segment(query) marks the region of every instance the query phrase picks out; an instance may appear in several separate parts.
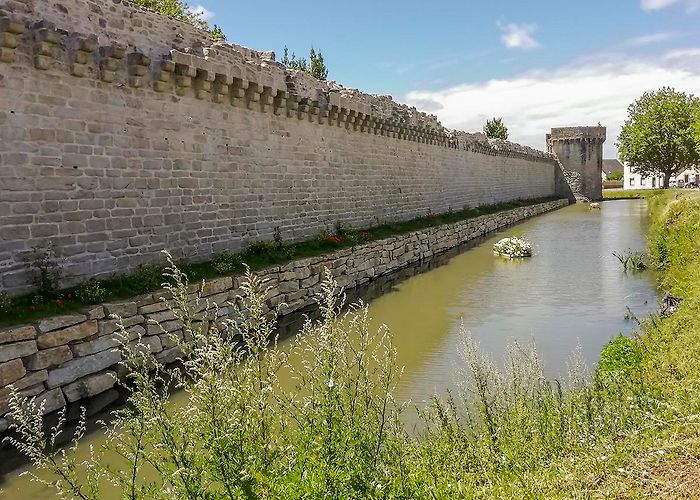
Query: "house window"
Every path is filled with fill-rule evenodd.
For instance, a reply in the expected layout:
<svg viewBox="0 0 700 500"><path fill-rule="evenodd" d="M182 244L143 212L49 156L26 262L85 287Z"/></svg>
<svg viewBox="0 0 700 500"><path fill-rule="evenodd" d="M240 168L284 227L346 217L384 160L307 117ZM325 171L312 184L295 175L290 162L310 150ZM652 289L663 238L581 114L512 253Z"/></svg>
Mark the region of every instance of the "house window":
<svg viewBox="0 0 700 500"><path fill-rule="evenodd" d="M689 182L689 174L685 174L684 177L684 182L687 183Z"/></svg>
<svg viewBox="0 0 700 500"><path fill-rule="evenodd" d="M656 187L656 179L654 176L652 179L652 187Z"/></svg>
<svg viewBox="0 0 700 500"><path fill-rule="evenodd" d="M629 181L629 185L632 186L636 185L635 184L635 178L633 177L631 177Z"/></svg>
<svg viewBox="0 0 700 500"><path fill-rule="evenodd" d="M646 178L641 178L640 183L641 186L645 186L646 184Z"/></svg>

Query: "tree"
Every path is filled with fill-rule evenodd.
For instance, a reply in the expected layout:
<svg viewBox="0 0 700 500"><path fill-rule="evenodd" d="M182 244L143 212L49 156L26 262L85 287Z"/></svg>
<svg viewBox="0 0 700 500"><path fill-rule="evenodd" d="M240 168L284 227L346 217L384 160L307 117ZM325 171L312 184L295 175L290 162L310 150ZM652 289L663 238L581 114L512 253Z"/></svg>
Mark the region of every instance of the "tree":
<svg viewBox="0 0 700 500"><path fill-rule="evenodd" d="M494 118L488 121L484 127L484 132L489 139L497 139L508 140L508 131L507 127L503 123L502 118Z"/></svg>
<svg viewBox="0 0 700 500"><path fill-rule="evenodd" d="M669 188L670 179L687 168L700 162L700 145L697 126L700 116L700 100L693 95L677 92L673 88L664 87L657 91L646 92L628 108L628 118L624 124L618 140L621 161L628 163L633 171L645 177L663 174L663 189Z"/></svg>
<svg viewBox="0 0 700 500"><path fill-rule="evenodd" d="M607 180L612 181L617 181L622 180L624 176L624 172L623 169L618 169L614 171L607 175Z"/></svg>
<svg viewBox="0 0 700 500"><path fill-rule="evenodd" d="M175 19L186 22L200 29L210 32L213 41L224 41L226 37L221 28L215 25L212 29L204 19L201 9L192 9L184 0L131 0L136 4L158 13L162 14Z"/></svg>
<svg viewBox="0 0 700 500"><path fill-rule="evenodd" d="M311 47L310 52L310 74L316 78L320 80L326 80L328 75L328 70L325 65L323 56L321 52L316 53L313 47Z"/></svg>
<svg viewBox="0 0 700 500"><path fill-rule="evenodd" d="M326 80L328 75L328 70L325 64L323 54L319 51L317 53L313 47L310 49L309 64L305 58L297 59L296 54L293 52L290 59L288 49L285 45L283 58L280 62L289 69L303 71L311 75L320 80Z"/></svg>

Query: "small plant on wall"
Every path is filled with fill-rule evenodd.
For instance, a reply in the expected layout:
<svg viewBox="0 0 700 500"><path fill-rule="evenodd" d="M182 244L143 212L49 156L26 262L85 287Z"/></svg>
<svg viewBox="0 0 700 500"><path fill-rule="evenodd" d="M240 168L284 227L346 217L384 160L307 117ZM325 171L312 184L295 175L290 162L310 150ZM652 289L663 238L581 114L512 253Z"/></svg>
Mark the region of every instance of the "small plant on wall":
<svg viewBox="0 0 700 500"><path fill-rule="evenodd" d="M44 301L52 299L57 293L60 287L60 282L63 272L61 265L57 260L54 249L53 243L49 242L45 249L34 248L33 252L26 258L32 278L32 282L36 288L36 294L38 298Z"/></svg>

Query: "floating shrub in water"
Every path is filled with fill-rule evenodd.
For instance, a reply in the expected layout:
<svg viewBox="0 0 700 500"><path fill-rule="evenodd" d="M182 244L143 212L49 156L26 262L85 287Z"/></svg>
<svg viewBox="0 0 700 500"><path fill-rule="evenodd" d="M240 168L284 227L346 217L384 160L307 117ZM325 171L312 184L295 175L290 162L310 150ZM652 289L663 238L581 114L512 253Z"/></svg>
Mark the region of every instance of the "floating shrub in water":
<svg viewBox="0 0 700 500"><path fill-rule="evenodd" d="M613 252L613 256L617 258L623 266L624 270L640 271L646 269L647 267L645 254L641 252L635 252L628 250L627 252L621 253Z"/></svg>
<svg viewBox="0 0 700 500"><path fill-rule="evenodd" d="M517 258L530 257L532 254L531 244L526 240L522 238L513 236L515 237L503 238L494 245L493 250L496 255L498 255L510 258Z"/></svg>

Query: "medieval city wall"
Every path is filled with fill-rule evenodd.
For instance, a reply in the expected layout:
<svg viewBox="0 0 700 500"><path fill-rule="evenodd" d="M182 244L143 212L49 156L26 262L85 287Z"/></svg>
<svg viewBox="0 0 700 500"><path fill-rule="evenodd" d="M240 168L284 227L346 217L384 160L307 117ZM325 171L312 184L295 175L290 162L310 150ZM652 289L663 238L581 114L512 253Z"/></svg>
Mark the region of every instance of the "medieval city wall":
<svg viewBox="0 0 700 500"><path fill-rule="evenodd" d="M432 116L399 104L384 96L373 96L287 70L268 53L210 41L204 31L134 7L122 0L0 0L0 291L19 293L30 289L24 254L52 242L62 262L68 283L132 270L139 264L160 260L160 250L167 249L176 257L203 260L224 249L239 249L257 240L271 239L277 231L285 240L302 240L339 224L360 227L471 206L554 195L557 161L553 155L502 141L487 141L483 135L448 131Z"/></svg>

